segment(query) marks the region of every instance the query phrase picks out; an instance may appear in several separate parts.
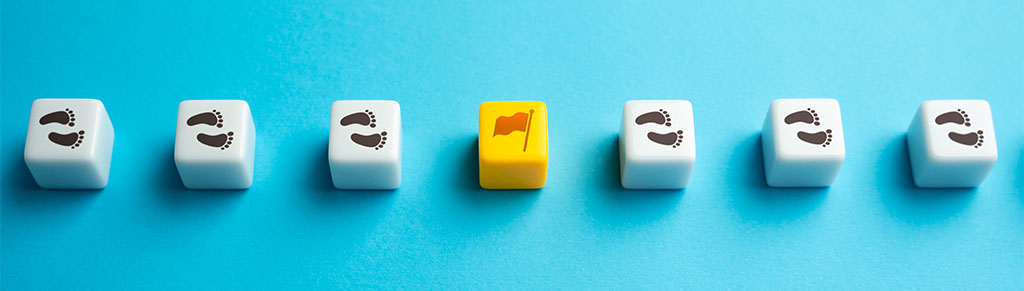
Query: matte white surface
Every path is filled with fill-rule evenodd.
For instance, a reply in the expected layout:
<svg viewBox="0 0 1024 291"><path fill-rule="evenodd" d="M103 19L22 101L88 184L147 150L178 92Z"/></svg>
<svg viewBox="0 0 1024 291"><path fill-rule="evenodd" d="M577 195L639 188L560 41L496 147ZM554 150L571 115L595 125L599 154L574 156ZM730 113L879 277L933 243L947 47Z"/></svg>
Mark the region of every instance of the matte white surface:
<svg viewBox="0 0 1024 291"><path fill-rule="evenodd" d="M241 100L188 100L180 103L178 113L174 155L175 162L184 185L192 189L247 189L253 184L255 136L255 128L248 103ZM223 120L222 127L205 124L187 125L188 119L198 114L214 111L219 112ZM199 134L214 135L232 133L230 143L226 147L203 144L196 139Z"/></svg>
<svg viewBox="0 0 1024 291"><path fill-rule="evenodd" d="M679 189L687 186L696 157L695 141L692 104L688 101L682 100L634 100L624 103L622 129L619 137L620 149L621 182L623 187L629 189ZM655 142L649 138L649 133L682 135L678 145L674 143L668 145ZM668 115L664 122L645 122L639 125L636 118L648 113L655 115Z"/></svg>
<svg viewBox="0 0 1024 291"><path fill-rule="evenodd" d="M838 173L845 158L845 144L839 104L835 99L817 98L819 99L778 99L773 101L767 114L762 132L762 137L766 183L774 187L823 187L831 185ZM825 143L819 144L802 140L799 136L801 132L808 134L818 134L825 131L826 136L831 135ZM786 122L787 117L802 110L818 119L811 122Z"/></svg>
<svg viewBox="0 0 1024 291"><path fill-rule="evenodd" d="M96 189L103 188L107 185L113 147L114 129L102 102L94 99L37 99L32 104L24 154L25 161L32 175L40 187L55 189ZM50 133L64 134L75 133L81 136L80 143L76 142L70 146L58 144L49 139ZM54 112L70 117L73 112L75 121L67 122L41 124L40 118Z"/></svg>
<svg viewBox="0 0 1024 291"><path fill-rule="evenodd" d="M328 157L333 185L339 189L363 189L376 190L397 189L401 183L401 161L402 157L401 142L402 138L400 108L398 102L385 100L345 100L332 103ZM365 117L372 113L373 119L371 124L352 123L342 126L341 119L354 114ZM357 134L365 136L382 135L379 144L367 146L353 142L353 136Z"/></svg>
<svg viewBox="0 0 1024 291"><path fill-rule="evenodd" d="M915 184L920 187L975 187L981 184L997 160L998 153L991 110L988 102L984 100L934 100L923 102L912 121L907 133L908 150ZM955 141L950 137L950 133L965 134L979 134L981 143L966 145ZM946 122L938 124L936 117L949 112L966 115L964 124Z"/></svg>

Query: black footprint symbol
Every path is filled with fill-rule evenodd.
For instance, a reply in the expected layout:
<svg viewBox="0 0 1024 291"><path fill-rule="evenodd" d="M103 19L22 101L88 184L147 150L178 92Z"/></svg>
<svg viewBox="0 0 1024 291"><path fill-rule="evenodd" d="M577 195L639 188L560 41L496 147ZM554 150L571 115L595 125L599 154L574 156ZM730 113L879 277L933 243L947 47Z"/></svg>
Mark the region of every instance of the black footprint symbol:
<svg viewBox="0 0 1024 291"><path fill-rule="evenodd" d="M77 132L73 132L66 134L59 134L55 132L49 133L48 138L53 142L59 145L70 147L72 149L80 146L84 138L85 130L81 130Z"/></svg>
<svg viewBox="0 0 1024 291"><path fill-rule="evenodd" d="M351 136L351 140L356 143L363 146L368 147L372 147L376 150L382 149L386 143L387 137L387 132L385 131L378 134L366 135L361 135L354 132Z"/></svg>
<svg viewBox="0 0 1024 291"><path fill-rule="evenodd" d="M820 125L818 114L810 108L806 108L808 109L792 113L784 118L785 124L791 124L800 122L812 124L816 125Z"/></svg>
<svg viewBox="0 0 1024 291"><path fill-rule="evenodd" d="M192 126L200 124L206 124L211 126L215 126L219 128L223 127L223 118L221 113L214 109L209 112L200 113L193 116L189 118L186 122L188 126Z"/></svg>
<svg viewBox="0 0 1024 291"><path fill-rule="evenodd" d="M661 134L653 132L648 132L647 136L650 140L656 143L668 146L669 144L674 148L678 147L681 143L683 138L683 130L677 130L679 131Z"/></svg>
<svg viewBox="0 0 1024 291"><path fill-rule="evenodd" d="M67 108L62 111L57 111L44 115L39 121L40 124L43 125L51 123L58 123L67 125L72 127L75 126L75 116L74 111Z"/></svg>
<svg viewBox="0 0 1024 291"><path fill-rule="evenodd" d="M671 126L671 121L670 116L667 111L662 109L658 109L658 111L654 111L643 114L637 117L635 121L636 125L641 125L647 123L651 123L662 124L666 126Z"/></svg>
<svg viewBox="0 0 1024 291"><path fill-rule="evenodd" d="M197 134L197 140L202 143L211 147L219 147L222 151L229 147L232 143L233 139L233 132L230 131L225 134L213 135L209 135L201 133Z"/></svg>
<svg viewBox="0 0 1024 291"><path fill-rule="evenodd" d="M952 140L958 143L969 146L973 146L975 148L979 148L983 143L984 139L982 130L978 130L978 131L965 134L961 134L954 132L949 132L948 137Z"/></svg>
<svg viewBox="0 0 1024 291"><path fill-rule="evenodd" d="M358 112L350 114L346 116L341 119L340 124L343 126L354 124L358 124L366 126L373 128L376 126L375 121L376 121L375 116L372 111L368 110L364 110L364 112Z"/></svg>
<svg viewBox="0 0 1024 291"><path fill-rule="evenodd" d="M798 138L808 143L819 145L823 147L830 145L833 136L831 128L826 130L827 131L814 133L809 133L801 131L797 133Z"/></svg>
<svg viewBox="0 0 1024 291"><path fill-rule="evenodd" d="M970 120L968 116L967 112L960 109L955 110L957 111L952 111L944 113L936 117L935 122L936 124L941 125L947 123L953 123L963 125L969 127L971 126Z"/></svg>

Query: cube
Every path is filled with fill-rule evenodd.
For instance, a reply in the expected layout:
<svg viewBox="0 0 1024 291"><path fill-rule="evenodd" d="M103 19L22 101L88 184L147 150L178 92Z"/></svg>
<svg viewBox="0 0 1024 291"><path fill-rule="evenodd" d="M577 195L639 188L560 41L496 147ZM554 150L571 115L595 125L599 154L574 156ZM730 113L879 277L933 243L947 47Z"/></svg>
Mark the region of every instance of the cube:
<svg viewBox="0 0 1024 291"><path fill-rule="evenodd" d="M935 100L922 102L907 131L907 141L914 182L919 187L975 187L981 184L997 160L998 156L994 126L989 103L984 100Z"/></svg>
<svg viewBox="0 0 1024 291"><path fill-rule="evenodd" d="M481 104L479 110L479 177L481 187L487 189L537 189L545 186L548 160L548 143L546 109L545 103L534 101L494 101Z"/></svg>
<svg viewBox="0 0 1024 291"><path fill-rule="evenodd" d="M774 187L823 187L830 186L836 177L845 158L844 132L842 126L839 103L834 99L777 99L772 102L762 129L762 140L766 183Z"/></svg>
<svg viewBox="0 0 1024 291"><path fill-rule="evenodd" d="M687 187L696 156L692 104L687 100L633 100L625 103L623 113L623 122L619 138L621 179L622 187L629 189L678 189Z"/></svg>
<svg viewBox="0 0 1024 291"><path fill-rule="evenodd" d="M98 189L106 187L108 182L114 139L114 129L102 102L94 99L37 99L32 104L24 154L25 161L30 172L40 187L54 189Z"/></svg>
<svg viewBox="0 0 1024 291"><path fill-rule="evenodd" d="M255 127L248 104L241 100L188 100L180 103L178 113L174 153L174 159L183 183L188 189L248 189L253 183L255 137Z"/></svg>
<svg viewBox="0 0 1024 291"><path fill-rule="evenodd" d="M399 103L385 100L351 100L347 101L337 101L332 104L328 157L333 184L337 189L359 189L376 190L397 189L401 183L401 167L402 153L401 144L402 130Z"/></svg>

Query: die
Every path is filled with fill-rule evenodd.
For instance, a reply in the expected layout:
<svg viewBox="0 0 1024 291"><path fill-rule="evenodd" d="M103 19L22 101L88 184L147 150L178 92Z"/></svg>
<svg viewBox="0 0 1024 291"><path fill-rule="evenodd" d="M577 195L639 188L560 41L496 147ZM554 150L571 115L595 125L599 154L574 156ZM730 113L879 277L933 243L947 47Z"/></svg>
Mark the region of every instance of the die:
<svg viewBox="0 0 1024 291"><path fill-rule="evenodd" d="M546 183L548 159L548 142L546 105L537 101L492 101L483 103L479 107L478 133L479 157L479 177L481 187L487 189L541 189Z"/></svg>
<svg viewBox="0 0 1024 291"><path fill-rule="evenodd" d="M934 100L922 102L907 131L907 141L914 182L919 187L975 187L981 184L997 160L998 156L994 126L989 103L984 100Z"/></svg>
<svg viewBox="0 0 1024 291"><path fill-rule="evenodd" d="M401 183L401 163L402 157L401 140L402 134L399 102L383 100L345 100L332 103L328 157L333 184L337 189L357 189L378 190L397 189Z"/></svg>
<svg viewBox="0 0 1024 291"><path fill-rule="evenodd" d="M687 187L696 156L692 103L684 100L633 100L625 103L623 113L623 122L619 138L620 153L621 184L625 189L678 189Z"/></svg>
<svg viewBox="0 0 1024 291"><path fill-rule="evenodd" d="M183 183L189 189L248 189L253 181L255 138L255 127L248 104L241 100L187 100L179 104L174 152L174 159Z"/></svg>
<svg viewBox="0 0 1024 291"><path fill-rule="evenodd" d="M24 156L27 167L40 187L54 189L98 189L105 188L108 182L114 139L114 130L110 119L102 102L94 99L37 99L33 103L30 114L29 126L27 132Z"/></svg>
<svg viewBox="0 0 1024 291"><path fill-rule="evenodd" d="M762 129L762 141L766 182L771 187L826 187L831 185L838 173L845 158L845 145L839 103L834 99L777 99L772 102Z"/></svg>

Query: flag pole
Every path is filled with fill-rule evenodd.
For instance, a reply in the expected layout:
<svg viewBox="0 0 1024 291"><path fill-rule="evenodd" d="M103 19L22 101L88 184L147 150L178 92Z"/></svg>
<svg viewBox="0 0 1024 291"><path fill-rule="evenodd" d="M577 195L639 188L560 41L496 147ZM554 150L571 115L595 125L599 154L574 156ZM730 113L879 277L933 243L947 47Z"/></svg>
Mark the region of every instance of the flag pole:
<svg viewBox="0 0 1024 291"><path fill-rule="evenodd" d="M530 129L532 122L532 116L534 112L534 110L530 109L532 110L529 110L530 113L528 121L528 125L526 131L526 138L524 139L524 143L523 152L526 152L529 137Z"/></svg>

